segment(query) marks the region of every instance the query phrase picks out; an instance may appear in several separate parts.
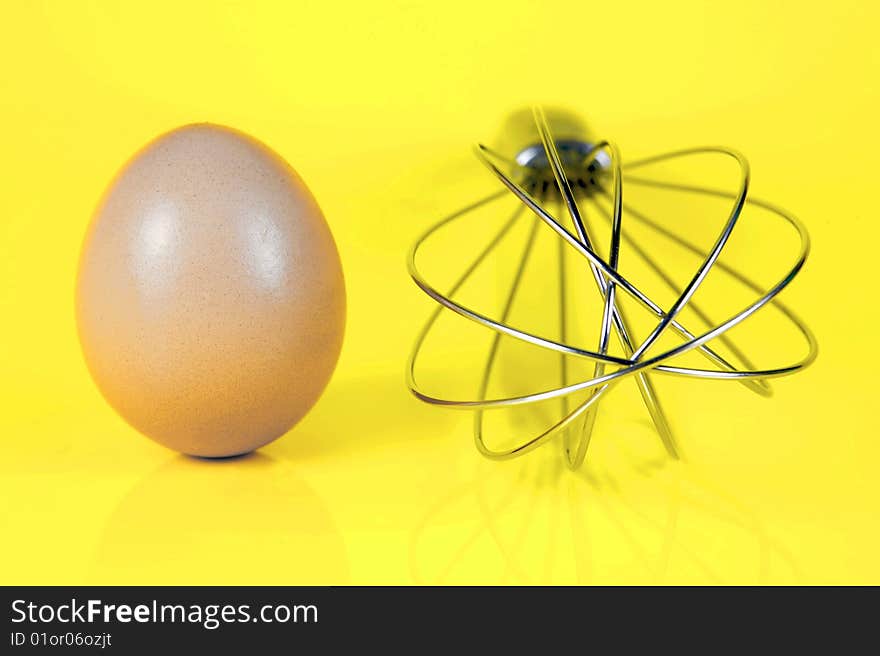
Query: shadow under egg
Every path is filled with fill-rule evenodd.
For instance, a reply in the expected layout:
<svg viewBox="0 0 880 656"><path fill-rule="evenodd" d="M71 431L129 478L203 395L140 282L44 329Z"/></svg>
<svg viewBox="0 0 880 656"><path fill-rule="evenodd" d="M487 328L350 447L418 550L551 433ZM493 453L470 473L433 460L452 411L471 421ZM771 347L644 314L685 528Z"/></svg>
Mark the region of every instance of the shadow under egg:
<svg viewBox="0 0 880 656"><path fill-rule="evenodd" d="M438 412L432 407L418 401L406 387L402 376L383 375L333 381L318 404L306 418L281 438L263 448L261 452L290 462L342 454L350 455L363 449L380 449L392 444L411 445L418 441L445 440L459 440L462 436L451 433L450 429L460 418L460 413Z"/></svg>

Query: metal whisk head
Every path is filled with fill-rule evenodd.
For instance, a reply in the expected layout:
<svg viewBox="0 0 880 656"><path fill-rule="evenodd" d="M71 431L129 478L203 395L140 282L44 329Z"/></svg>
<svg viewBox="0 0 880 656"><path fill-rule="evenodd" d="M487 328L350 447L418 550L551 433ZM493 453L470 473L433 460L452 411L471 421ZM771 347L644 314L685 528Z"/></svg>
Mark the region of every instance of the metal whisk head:
<svg viewBox="0 0 880 656"><path fill-rule="evenodd" d="M586 457L600 400L624 378L633 378L664 447L671 457L678 458L681 452L653 383L653 374L738 381L756 393L770 396L769 378L790 375L814 361L818 349L812 333L777 297L803 267L809 250L808 234L800 221L781 208L748 196L750 170L746 159L734 150L716 147L681 150L624 164L614 143L592 138L577 118L563 112L547 112L537 108L529 115L513 114L503 133L507 145L494 149L478 144L475 154L504 187L434 225L415 242L408 257L409 272L416 284L439 304L418 336L408 364L408 386L417 397L431 404L474 411L474 439L479 452L492 459L505 459L522 455L561 434L566 461L571 468L578 468ZM560 295L561 332L553 337L515 327L508 321L537 224L544 223L589 269L602 309L598 342L594 350L574 346L566 334L566 296ZM416 362L425 339L445 308L494 332L476 397L464 399L441 398L422 392L416 380ZM475 210L510 194L520 200L519 210L498 232L450 288L441 292L420 273L415 261L424 241L453 222L467 221ZM752 280L748 274L719 260L746 203L771 211L794 229L800 238L800 251L791 268L769 288ZM709 250L696 244L685 234L677 234L623 203L623 182L629 184L726 199L730 204L724 227ZM511 282L501 317L493 318L456 300L456 293L498 245L522 215L530 213L536 221L521 264ZM796 363L757 369L726 333L769 303L777 308L805 338L809 352ZM489 398L488 392L502 335L561 354L559 385L527 393ZM561 417L540 434L523 437L514 447L499 450L488 447L484 438L483 411L488 409L539 403L552 399L563 399ZM647 165L711 152L732 159L739 165L739 186L734 192L641 178L638 169ZM714 266L757 296L748 305L722 322L715 322L691 299ZM666 273L661 259L632 238L624 227L624 217L650 227L700 258L701 262L688 283L681 287ZM631 280L621 274L617 267L622 246L632 250L673 290L677 300L664 310ZM600 257L584 214L584 205L607 199L611 235L607 258ZM654 316L656 323L645 338L639 341L619 299L625 295ZM570 380L567 358L582 358L593 362L592 375L584 380ZM701 354L708 367L676 366L675 358L690 352ZM661 353L649 352L663 334L676 333L679 343ZM687 305L708 329L700 332L685 324L680 314ZM612 355L609 346L614 335L623 355ZM584 400L572 405L568 400L578 393L586 393ZM553 215L550 207L562 206L567 217ZM728 355L718 352L722 343Z"/></svg>

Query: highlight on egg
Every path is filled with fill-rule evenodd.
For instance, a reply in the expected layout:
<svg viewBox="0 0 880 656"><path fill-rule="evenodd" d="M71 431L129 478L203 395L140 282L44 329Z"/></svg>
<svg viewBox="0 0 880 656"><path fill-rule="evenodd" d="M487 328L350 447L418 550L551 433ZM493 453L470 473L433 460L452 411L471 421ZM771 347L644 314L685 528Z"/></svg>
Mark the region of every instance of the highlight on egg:
<svg viewBox="0 0 880 656"><path fill-rule="evenodd" d="M105 399L132 427L171 449L201 457L226 457L250 452L283 435L313 407L330 379L341 350L345 320L345 292L342 268L333 236L315 199L292 167L262 142L230 128L207 123L181 127L151 141L125 164L101 198L87 231L80 256L75 299L78 333L88 369Z"/></svg>

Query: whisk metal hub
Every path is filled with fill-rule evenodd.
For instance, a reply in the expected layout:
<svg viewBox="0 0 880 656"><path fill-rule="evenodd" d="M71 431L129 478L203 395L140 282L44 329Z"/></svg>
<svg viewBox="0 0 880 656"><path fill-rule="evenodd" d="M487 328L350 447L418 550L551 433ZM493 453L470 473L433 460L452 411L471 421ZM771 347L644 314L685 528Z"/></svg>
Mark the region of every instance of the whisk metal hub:
<svg viewBox="0 0 880 656"><path fill-rule="evenodd" d="M569 185L580 189L585 193L595 192L595 176L601 172L607 172L611 165L610 155L595 143L572 139L555 139L554 143L562 169ZM560 197L551 163L543 144L538 142L521 150L515 157L515 169L512 174L519 177L521 184L525 187L533 186L540 193Z"/></svg>
<svg viewBox="0 0 880 656"><path fill-rule="evenodd" d="M597 145L591 142L568 139L555 139L554 143L564 168L581 171L585 168L588 170L608 169L612 163L608 154L600 150L592 161L585 167L583 165L586 158L596 149ZM519 152L514 159L519 166L548 172L552 176L551 165L544 147L542 143L537 143L526 147Z"/></svg>

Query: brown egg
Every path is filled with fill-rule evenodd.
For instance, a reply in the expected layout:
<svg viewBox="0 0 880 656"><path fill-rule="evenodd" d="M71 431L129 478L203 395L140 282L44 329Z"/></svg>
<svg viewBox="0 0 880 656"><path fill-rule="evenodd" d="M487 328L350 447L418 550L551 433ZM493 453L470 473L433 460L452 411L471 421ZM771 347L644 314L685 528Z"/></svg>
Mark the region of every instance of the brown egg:
<svg viewBox="0 0 880 656"><path fill-rule="evenodd" d="M114 179L99 204L84 241L77 280L76 313L80 340L89 370L105 398L131 426L169 448L196 456L221 457L249 452L283 435L307 413L325 388L338 359L344 331L345 297L342 269L333 237L314 198L298 175L282 158L254 138L221 126L202 124L182 127L157 138L134 156Z"/></svg>

